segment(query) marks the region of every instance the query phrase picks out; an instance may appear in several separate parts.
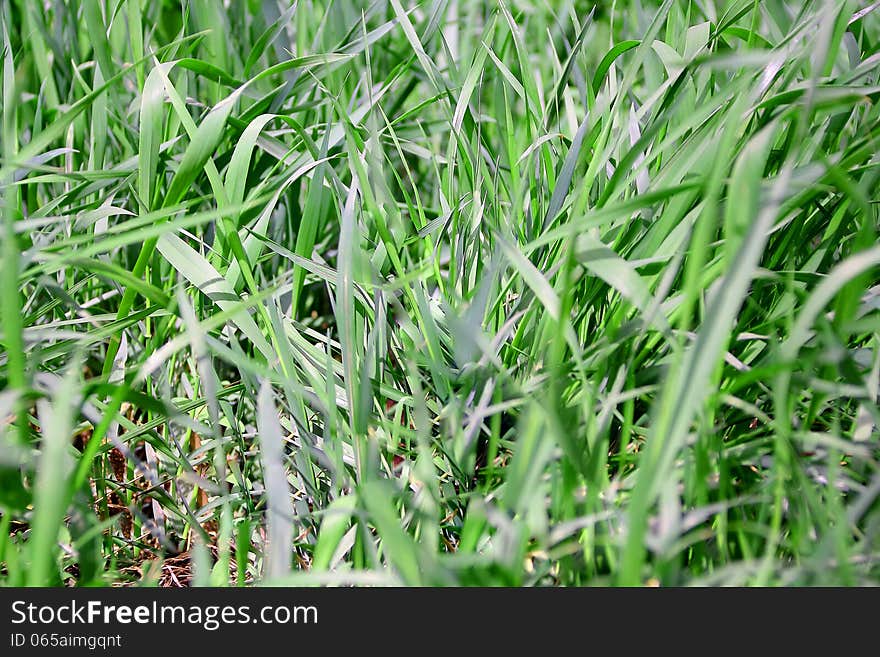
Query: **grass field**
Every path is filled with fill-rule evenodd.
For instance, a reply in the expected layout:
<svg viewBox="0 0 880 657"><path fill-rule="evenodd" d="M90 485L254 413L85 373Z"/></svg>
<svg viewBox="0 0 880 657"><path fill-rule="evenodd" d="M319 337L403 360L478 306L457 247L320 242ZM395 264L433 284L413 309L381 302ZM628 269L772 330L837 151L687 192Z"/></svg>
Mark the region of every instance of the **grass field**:
<svg viewBox="0 0 880 657"><path fill-rule="evenodd" d="M432 0L182 0L0 0L2 63L0 326L0 578L5 585L800 585L880 584L880 221L880 3L866 1Z"/></svg>

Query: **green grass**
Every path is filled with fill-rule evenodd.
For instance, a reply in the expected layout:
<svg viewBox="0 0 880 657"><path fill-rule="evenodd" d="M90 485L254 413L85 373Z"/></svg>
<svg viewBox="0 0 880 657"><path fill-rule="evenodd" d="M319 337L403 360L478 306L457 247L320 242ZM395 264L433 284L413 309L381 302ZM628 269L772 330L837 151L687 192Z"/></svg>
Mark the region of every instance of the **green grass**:
<svg viewBox="0 0 880 657"><path fill-rule="evenodd" d="M208 1L2 0L2 263L0 267L0 579L7 585L349 584L466 585L861 585L880 582L880 248L877 243L880 178L880 6L867 1L652 1L399 0Z"/></svg>

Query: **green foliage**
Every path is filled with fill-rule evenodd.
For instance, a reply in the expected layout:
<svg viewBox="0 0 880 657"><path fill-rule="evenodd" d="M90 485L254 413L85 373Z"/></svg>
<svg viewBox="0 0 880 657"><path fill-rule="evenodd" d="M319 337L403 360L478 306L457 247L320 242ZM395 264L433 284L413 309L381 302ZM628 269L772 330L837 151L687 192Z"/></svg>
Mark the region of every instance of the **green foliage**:
<svg viewBox="0 0 880 657"><path fill-rule="evenodd" d="M549 2L290 0L256 2L61 0L52 3L0 0L2 81L0 326L0 580L9 585L347 584L362 585L856 585L880 581L880 251L876 245L880 175L880 13L874 3L849 1Z"/></svg>

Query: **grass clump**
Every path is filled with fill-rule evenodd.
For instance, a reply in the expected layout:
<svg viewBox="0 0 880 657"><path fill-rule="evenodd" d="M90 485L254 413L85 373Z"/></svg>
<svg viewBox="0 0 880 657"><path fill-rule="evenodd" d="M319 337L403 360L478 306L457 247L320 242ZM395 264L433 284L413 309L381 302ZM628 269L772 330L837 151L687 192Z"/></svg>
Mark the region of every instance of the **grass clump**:
<svg viewBox="0 0 880 657"><path fill-rule="evenodd" d="M875 3L847 1L540 2L300 0L256 3L2 0L2 220L0 402L0 574L7 585L306 584L508 585L864 584L878 581L880 510L878 225L880 16Z"/></svg>

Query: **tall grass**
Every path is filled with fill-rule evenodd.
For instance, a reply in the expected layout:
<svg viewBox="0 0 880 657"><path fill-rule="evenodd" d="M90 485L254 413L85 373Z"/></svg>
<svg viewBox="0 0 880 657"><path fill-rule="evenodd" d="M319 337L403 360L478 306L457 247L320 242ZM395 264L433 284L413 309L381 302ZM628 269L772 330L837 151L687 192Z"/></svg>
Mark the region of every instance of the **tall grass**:
<svg viewBox="0 0 880 657"><path fill-rule="evenodd" d="M363 584L452 585L862 585L880 578L880 305L877 191L880 187L880 12L876 3L837 0L544 2L521 0L315 0L248 2L109 0L2 1L2 218L0 402L0 577L8 585Z"/></svg>

